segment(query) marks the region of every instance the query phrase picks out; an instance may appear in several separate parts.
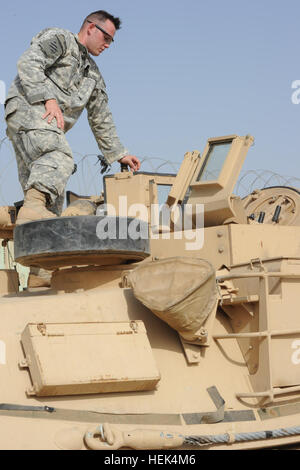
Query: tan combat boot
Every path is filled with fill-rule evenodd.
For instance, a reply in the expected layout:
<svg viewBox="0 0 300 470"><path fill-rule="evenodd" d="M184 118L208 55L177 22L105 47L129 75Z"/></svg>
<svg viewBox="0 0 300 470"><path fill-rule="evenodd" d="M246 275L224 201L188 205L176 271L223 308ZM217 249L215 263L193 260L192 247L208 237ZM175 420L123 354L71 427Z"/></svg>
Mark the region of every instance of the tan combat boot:
<svg viewBox="0 0 300 470"><path fill-rule="evenodd" d="M31 187L26 193L24 203L19 212L17 218L16 225L18 225L37 220L48 218L53 218L57 216L46 209L46 194L35 189Z"/></svg>
<svg viewBox="0 0 300 470"><path fill-rule="evenodd" d="M97 208L96 204L89 200L79 199L70 204L62 213L61 216L63 217L72 216L93 215L96 213Z"/></svg>

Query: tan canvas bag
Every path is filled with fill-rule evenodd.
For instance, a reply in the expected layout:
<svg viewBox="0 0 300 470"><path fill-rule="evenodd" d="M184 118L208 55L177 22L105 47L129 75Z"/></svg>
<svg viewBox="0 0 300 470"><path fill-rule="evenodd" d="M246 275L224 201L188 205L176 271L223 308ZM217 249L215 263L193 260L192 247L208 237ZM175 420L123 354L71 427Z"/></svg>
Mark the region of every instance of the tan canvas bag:
<svg viewBox="0 0 300 470"><path fill-rule="evenodd" d="M181 334L187 340L196 340L199 336L197 333L203 323L207 318L215 306L217 298L216 293L216 288L215 271L212 265L207 261L199 258L175 257L143 264L134 269L129 275L128 280L130 285L133 289L135 297L139 300L156 315L167 323Z"/></svg>

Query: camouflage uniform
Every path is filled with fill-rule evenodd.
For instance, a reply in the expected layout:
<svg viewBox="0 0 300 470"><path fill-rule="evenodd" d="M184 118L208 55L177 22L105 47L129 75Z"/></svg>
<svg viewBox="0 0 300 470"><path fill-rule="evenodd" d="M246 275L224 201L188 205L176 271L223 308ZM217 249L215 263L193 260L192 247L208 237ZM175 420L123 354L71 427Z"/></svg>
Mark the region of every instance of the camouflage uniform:
<svg viewBox="0 0 300 470"><path fill-rule="evenodd" d="M5 116L7 123L7 134L11 140L15 150L20 182L24 191L32 187L49 195L49 202L58 213L62 206L64 191L67 182L74 169L74 164L71 150L64 133L72 128L85 108L87 109L89 123L100 149L109 164L129 154L119 140L108 105L105 83L96 64L90 56L86 48L79 41L78 36L68 31L56 28L42 30L33 40L30 47L21 57L18 62L18 74L9 90L5 106ZM64 116L65 127L63 131L57 127L56 119L49 123L41 118L45 113L44 101L55 98Z"/></svg>

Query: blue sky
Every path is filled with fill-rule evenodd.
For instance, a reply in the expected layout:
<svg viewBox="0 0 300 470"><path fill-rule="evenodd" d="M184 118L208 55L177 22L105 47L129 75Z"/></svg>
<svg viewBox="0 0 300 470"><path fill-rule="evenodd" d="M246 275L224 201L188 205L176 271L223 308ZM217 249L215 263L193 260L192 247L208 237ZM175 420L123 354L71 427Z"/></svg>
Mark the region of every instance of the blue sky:
<svg viewBox="0 0 300 470"><path fill-rule="evenodd" d="M203 150L207 138L227 134L253 134L256 144L249 151L244 169L266 169L300 178L300 105L292 104L292 82L300 80L299 37L300 1L255 0L251 2L243 0L188 0L184 2L176 0L112 0L77 2L68 0L45 2L12 0L1 4L0 27L1 34L0 49L1 64L0 78L8 87L16 74L16 62L35 34L45 27L58 26L77 33L84 17L94 10L105 9L123 20L122 29L117 33L115 43L96 60L107 84L111 110L122 142L134 155L150 158L155 168L162 162L157 157L179 164L187 150ZM6 140L0 150L0 204L14 202L22 197L12 153ZM99 151L84 113L76 125L67 135L77 163L86 155L96 155ZM101 178L95 164L95 157L91 156L80 163L80 172L70 180L68 188L78 192L88 191L93 192L101 190ZM5 138L5 124L1 105L0 116L0 139ZM142 167L149 172L151 165L148 159ZM118 165L114 164L113 171L118 171Z"/></svg>

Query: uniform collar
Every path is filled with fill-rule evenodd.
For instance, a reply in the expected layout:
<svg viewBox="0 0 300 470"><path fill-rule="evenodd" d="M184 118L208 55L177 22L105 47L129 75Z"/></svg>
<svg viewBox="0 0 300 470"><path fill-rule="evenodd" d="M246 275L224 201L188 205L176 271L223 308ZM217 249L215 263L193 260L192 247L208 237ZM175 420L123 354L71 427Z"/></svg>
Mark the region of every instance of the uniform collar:
<svg viewBox="0 0 300 470"><path fill-rule="evenodd" d="M78 34L74 34L74 36L81 52L83 52L87 57L89 54L87 48L81 43L79 39Z"/></svg>
<svg viewBox="0 0 300 470"><path fill-rule="evenodd" d="M84 68L89 68L90 66L90 56L88 51L86 47L81 43L79 39L78 34L74 34L75 39L78 45L82 58L84 64Z"/></svg>

